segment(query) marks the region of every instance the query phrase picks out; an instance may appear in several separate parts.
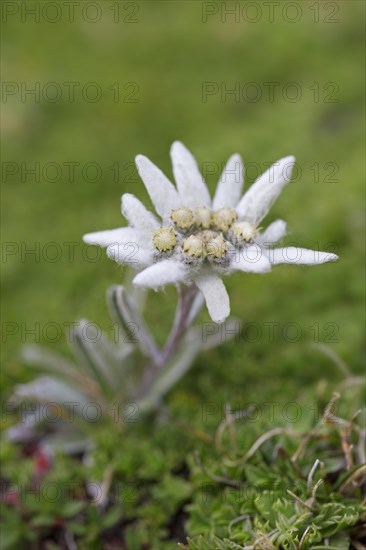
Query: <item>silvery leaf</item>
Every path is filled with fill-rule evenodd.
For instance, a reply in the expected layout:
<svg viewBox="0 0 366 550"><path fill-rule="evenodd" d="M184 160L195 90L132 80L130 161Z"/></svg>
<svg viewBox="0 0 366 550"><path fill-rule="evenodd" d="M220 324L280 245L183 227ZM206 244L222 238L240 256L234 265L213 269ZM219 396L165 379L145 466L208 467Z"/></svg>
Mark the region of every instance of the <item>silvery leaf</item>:
<svg viewBox="0 0 366 550"><path fill-rule="evenodd" d="M63 357L40 346L34 345L27 345L22 348L21 353L21 359L29 366L36 369L55 372L63 376L77 380L80 380L80 373L75 365L74 365Z"/></svg>
<svg viewBox="0 0 366 550"><path fill-rule="evenodd" d="M129 341L138 345L142 353L155 361L158 361L158 351L156 345L137 308L129 297L124 287L116 285L110 288L108 294L108 303L111 315L115 319L119 322L128 336L127 342Z"/></svg>
<svg viewBox="0 0 366 550"><path fill-rule="evenodd" d="M66 406L70 403L76 403L80 406L75 408L75 412L78 412L78 409L89 402L88 397L76 389L71 385L63 381L47 376L42 376L29 383L16 385L14 393L10 401L14 400L20 402L24 400L31 401L36 401L40 403L54 403L62 406Z"/></svg>
<svg viewBox="0 0 366 550"><path fill-rule="evenodd" d="M176 355L171 359L163 370L158 378L153 384L149 390L147 395L137 402L140 412L147 412L154 408L159 402L162 397L172 388L189 369L192 365L201 347L201 341L197 334L193 333L188 333L184 339Z"/></svg>
<svg viewBox="0 0 366 550"><path fill-rule="evenodd" d="M73 332L73 337L70 344L75 355L79 361L84 367L89 376L97 382L102 388L117 391L121 383L121 360L115 352L119 348L114 349L113 345L99 329L95 329L96 326L94 323L89 323L85 320L81 320L75 328ZM88 327L92 327L95 330L93 335L88 336Z"/></svg>

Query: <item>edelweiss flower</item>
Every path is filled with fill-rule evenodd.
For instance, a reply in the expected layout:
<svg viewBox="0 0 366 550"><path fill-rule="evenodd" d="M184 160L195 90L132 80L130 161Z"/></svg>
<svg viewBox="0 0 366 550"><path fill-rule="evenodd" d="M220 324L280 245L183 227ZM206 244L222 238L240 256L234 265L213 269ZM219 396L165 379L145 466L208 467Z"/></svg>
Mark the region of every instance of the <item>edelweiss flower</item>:
<svg viewBox="0 0 366 550"><path fill-rule="evenodd" d="M195 284L203 293L210 316L217 323L223 322L230 312L229 298L221 277L236 271L263 273L271 270L271 266L283 263L308 264L318 264L339 259L335 254L294 247L272 248L286 234L286 224L281 219L271 223L263 233L258 226L289 180L295 159L291 156L281 159L259 177L242 197L243 175L243 164L239 155L235 154L228 161L219 181L213 200L211 200L209 192L193 156L181 142L174 142L171 149L171 155L176 188L169 180L148 158L138 154L136 161L138 170L160 219L147 210L137 198L130 194L122 195L122 212L130 226L114 230L91 233L84 236L84 242L107 247L107 254L120 264L129 264L139 271L133 281L135 285L156 289L169 284Z"/></svg>

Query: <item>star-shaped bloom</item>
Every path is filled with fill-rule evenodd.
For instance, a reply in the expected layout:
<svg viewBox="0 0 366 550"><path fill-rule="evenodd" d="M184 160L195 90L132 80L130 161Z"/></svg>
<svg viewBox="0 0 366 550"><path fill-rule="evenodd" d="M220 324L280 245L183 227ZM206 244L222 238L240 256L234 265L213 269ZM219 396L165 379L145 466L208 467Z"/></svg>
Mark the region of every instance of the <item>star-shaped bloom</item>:
<svg viewBox="0 0 366 550"><path fill-rule="evenodd" d="M339 259L335 254L296 247L274 248L286 233L286 223L281 220L274 221L262 232L259 226L283 188L289 182L295 158L291 156L283 158L274 164L256 180L246 193L242 195L244 167L240 155L236 154L230 157L221 176L212 201L206 185L193 156L181 142L174 142L171 148L171 156L176 186L146 156L136 156L136 165L157 213L158 217L151 212L132 194L123 194L122 199L122 212L129 225L118 229L90 233L84 236L84 242L106 247L108 256L121 264L129 264L139 272L133 280L134 284L141 287L157 289L168 284L195 284L204 296L209 313L213 321L221 324L231 312L229 298L221 277L236 271L259 273L269 272L272 266L283 263L300 264L318 264Z"/></svg>

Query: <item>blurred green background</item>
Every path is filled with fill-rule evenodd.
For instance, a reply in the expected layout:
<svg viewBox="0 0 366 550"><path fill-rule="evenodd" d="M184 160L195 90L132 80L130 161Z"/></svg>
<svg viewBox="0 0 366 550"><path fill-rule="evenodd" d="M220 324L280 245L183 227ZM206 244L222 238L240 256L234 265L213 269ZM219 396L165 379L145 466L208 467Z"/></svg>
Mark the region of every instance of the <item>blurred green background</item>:
<svg viewBox="0 0 366 550"><path fill-rule="evenodd" d="M3 378L7 397L14 383L30 378L17 356L22 343L40 342L57 350L65 350L64 335L48 323L66 329L66 324L85 316L110 330L104 294L109 285L123 282L124 272L102 254L93 262L97 250L86 250L80 239L85 232L124 225L120 212L120 195L128 191L147 201L147 195L132 166L135 155L143 152L171 177L169 146L177 138L191 149L206 175L210 190L214 190L222 165L233 152L240 152L248 166L246 186L256 178L256 165L261 168L285 155L294 154L298 162L297 176L279 199L265 223L280 217L289 222L288 242L332 251L334 242L342 261L317 267L280 266L267 276L236 275L227 280L234 315L261 328L264 334L253 342L230 343L202 357L179 388L205 388L208 381L213 395L218 384L223 398L283 395L285 387L292 396L322 377L333 378L334 367L309 346L315 339L332 346L355 372L361 368L363 329L363 194L364 184L363 37L364 2L350 0L337 2L280 2L270 19L268 3L175 1L165 2L79 2L73 13L61 2L60 12L46 2L3 2L3 241ZM175 299L174 288L151 297L149 313L160 339L169 325ZM283 336L283 328L294 321L301 328L301 336L295 343ZM269 341L267 323L279 323L274 342ZM39 18L26 12L31 4L38 4ZM39 171L39 177L25 172L33 167ZM37 255L24 253L35 248ZM25 333L35 328L35 335Z"/></svg>

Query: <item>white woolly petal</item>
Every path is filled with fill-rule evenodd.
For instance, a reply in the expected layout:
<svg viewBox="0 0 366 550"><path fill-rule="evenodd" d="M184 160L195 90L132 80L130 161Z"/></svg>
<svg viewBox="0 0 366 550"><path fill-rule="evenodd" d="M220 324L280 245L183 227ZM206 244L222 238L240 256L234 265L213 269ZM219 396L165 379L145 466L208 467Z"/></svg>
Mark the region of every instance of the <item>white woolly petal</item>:
<svg viewBox="0 0 366 550"><path fill-rule="evenodd" d="M134 195L126 193L122 196L121 205L122 213L128 221L130 226L139 229L151 238L151 235L156 228L160 225L155 216L149 211L145 207Z"/></svg>
<svg viewBox="0 0 366 550"><path fill-rule="evenodd" d="M244 248L240 250L236 250L234 255L231 260L230 267L233 270L237 270L245 272L259 273L263 273L267 272L271 270L271 264L267 256L261 248L261 247L255 244Z"/></svg>
<svg viewBox="0 0 366 550"><path fill-rule="evenodd" d="M286 263L293 264L305 264L310 265L336 261L340 258L335 254L327 252L322 252L315 250L311 250L293 246L274 249L268 249L267 253L269 257L270 262L274 265Z"/></svg>
<svg viewBox="0 0 366 550"><path fill-rule="evenodd" d="M154 260L154 251L153 247L149 248L141 245L137 241L133 242L118 243L115 243L107 247L107 256L120 264L127 264L137 270L140 270L152 264Z"/></svg>
<svg viewBox="0 0 366 550"><path fill-rule="evenodd" d="M119 243L137 242L139 238L139 233L135 229L128 227L121 228L96 232L85 234L83 237L84 242L88 244L92 244L101 246L106 247L112 244Z"/></svg>
<svg viewBox="0 0 366 550"><path fill-rule="evenodd" d="M225 321L225 319L230 315L230 304L229 297L224 284L218 276L212 273L206 273L197 277L195 280L196 285L203 293L208 311L213 321L219 324Z"/></svg>
<svg viewBox="0 0 366 550"><path fill-rule="evenodd" d="M223 171L218 184L213 201L213 209L216 210L225 206L236 207L237 204L241 196L243 186L244 172L244 167L243 162L239 154L233 154L228 161Z"/></svg>
<svg viewBox="0 0 366 550"><path fill-rule="evenodd" d="M186 280L189 270L183 263L170 259L166 259L156 263L157 264L152 265L137 275L133 280L133 284L142 287L155 289L170 284L174 284Z"/></svg>
<svg viewBox="0 0 366 550"><path fill-rule="evenodd" d="M281 240L286 234L286 223L282 220L276 220L268 226L264 232L256 238L257 241L266 246L267 245L275 244Z"/></svg>
<svg viewBox="0 0 366 550"><path fill-rule="evenodd" d="M295 161L294 156L288 156L276 162L265 172L259 177L244 195L237 207L238 215L240 219L244 218L252 223L257 224L266 216L270 208L281 192L286 183L290 180L292 168Z"/></svg>
<svg viewBox="0 0 366 550"><path fill-rule="evenodd" d="M172 210L181 206L181 202L177 190L169 180L158 167L151 162L148 158L142 155L138 155L136 158L136 163L140 176L144 183L151 199L158 214L166 221L170 219L170 215Z"/></svg>
<svg viewBox="0 0 366 550"><path fill-rule="evenodd" d="M201 174L195 159L188 149L180 142L176 141L173 144L170 151L173 167L174 176L180 197L184 206L193 208L205 206L209 207L211 203L209 192Z"/></svg>

